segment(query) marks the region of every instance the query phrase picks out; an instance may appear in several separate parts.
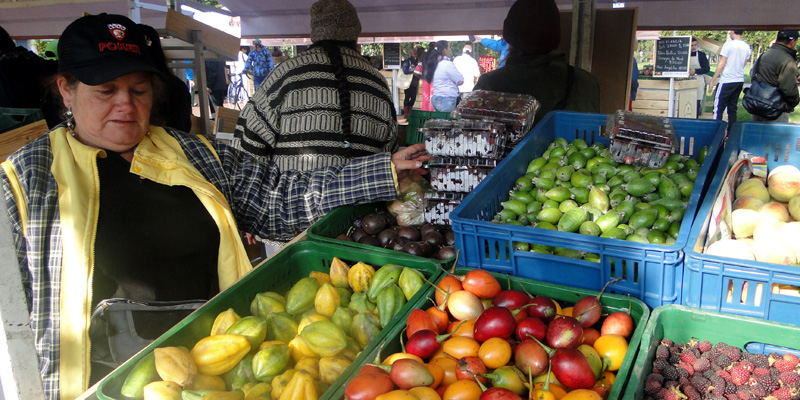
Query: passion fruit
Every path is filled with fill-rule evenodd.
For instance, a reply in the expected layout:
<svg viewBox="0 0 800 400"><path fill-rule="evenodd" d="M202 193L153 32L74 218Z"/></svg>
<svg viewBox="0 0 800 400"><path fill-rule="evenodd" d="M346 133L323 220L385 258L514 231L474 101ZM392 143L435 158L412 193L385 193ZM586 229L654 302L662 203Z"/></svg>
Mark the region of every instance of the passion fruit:
<svg viewBox="0 0 800 400"><path fill-rule="evenodd" d="M411 241L418 241L422 238L418 229L412 226L403 226L398 231L398 235L407 239Z"/></svg>
<svg viewBox="0 0 800 400"><path fill-rule="evenodd" d="M375 235L384 230L387 225L387 219L383 216L379 214L374 213L366 215L362 219L362 228L366 233L371 235Z"/></svg>

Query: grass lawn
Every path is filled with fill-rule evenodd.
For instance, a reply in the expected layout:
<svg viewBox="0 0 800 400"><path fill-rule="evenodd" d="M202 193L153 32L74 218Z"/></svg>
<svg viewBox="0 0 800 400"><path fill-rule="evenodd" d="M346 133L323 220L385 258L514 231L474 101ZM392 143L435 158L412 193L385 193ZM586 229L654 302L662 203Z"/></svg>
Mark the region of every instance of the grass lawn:
<svg viewBox="0 0 800 400"><path fill-rule="evenodd" d="M752 121L752 117L741 105L741 99L743 95L741 93L739 100L737 111L737 121ZM792 123L800 124L800 107L796 107L794 111L789 116L789 122ZM705 113L713 113L713 99L712 94L706 93L706 106ZM750 73L750 65L745 66L745 82L746 84L751 82ZM716 64L711 64L711 71L716 71Z"/></svg>

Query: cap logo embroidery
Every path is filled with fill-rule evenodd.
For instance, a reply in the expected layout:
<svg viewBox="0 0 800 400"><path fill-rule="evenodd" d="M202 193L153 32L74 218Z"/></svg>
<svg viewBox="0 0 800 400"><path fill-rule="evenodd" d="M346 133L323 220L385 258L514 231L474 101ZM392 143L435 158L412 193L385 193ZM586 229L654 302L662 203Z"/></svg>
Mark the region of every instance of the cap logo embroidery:
<svg viewBox="0 0 800 400"><path fill-rule="evenodd" d="M117 40L122 41L125 37L126 33L125 32L126 28L123 24L111 23L113 24L108 24L107 26L110 32Z"/></svg>

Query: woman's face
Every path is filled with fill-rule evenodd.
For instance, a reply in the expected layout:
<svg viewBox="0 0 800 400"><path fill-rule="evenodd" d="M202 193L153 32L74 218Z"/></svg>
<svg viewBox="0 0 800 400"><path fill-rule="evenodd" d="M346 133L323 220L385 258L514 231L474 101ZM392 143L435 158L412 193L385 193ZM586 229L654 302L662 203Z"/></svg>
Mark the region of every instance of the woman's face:
<svg viewBox="0 0 800 400"><path fill-rule="evenodd" d="M90 86L80 82L72 88L64 77L58 78L58 86L66 107L71 108L75 121L75 135L83 144L122 153L132 149L141 141L148 131L153 98L152 75L144 72L135 72L115 79L107 83L95 86Z"/></svg>

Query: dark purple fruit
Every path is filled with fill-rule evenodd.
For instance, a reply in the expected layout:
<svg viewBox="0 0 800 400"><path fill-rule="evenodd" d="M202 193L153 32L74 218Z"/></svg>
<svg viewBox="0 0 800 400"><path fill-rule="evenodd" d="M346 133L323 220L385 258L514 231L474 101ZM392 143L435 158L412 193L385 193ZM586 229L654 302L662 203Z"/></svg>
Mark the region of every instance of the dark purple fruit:
<svg viewBox="0 0 800 400"><path fill-rule="evenodd" d="M410 241L403 245L402 250L404 252L413 255L419 256L423 256L422 252L423 252L419 242L414 241Z"/></svg>
<svg viewBox="0 0 800 400"><path fill-rule="evenodd" d="M367 236L362 237L359 243L373 246L378 247L382 247L380 242L378 238L371 236L367 235Z"/></svg>
<svg viewBox="0 0 800 400"><path fill-rule="evenodd" d="M425 257L431 257L434 253L434 247L429 244L428 242L420 241L419 240L419 245L422 251L422 256Z"/></svg>
<svg viewBox="0 0 800 400"><path fill-rule="evenodd" d="M456 253L454 248L449 246L444 246L446 247L441 247L437 253L437 258L440 260L447 260L452 258L455 257Z"/></svg>
<svg viewBox="0 0 800 400"><path fill-rule="evenodd" d="M397 223L396 219L392 214L387 211L381 211L377 212L377 214L383 217L386 222L386 225L389 226L397 225Z"/></svg>
<svg viewBox="0 0 800 400"><path fill-rule="evenodd" d="M356 229L351 235L351 237L352 241L360 243L360 239L364 237L365 236L370 236L362 229Z"/></svg>
<svg viewBox="0 0 800 400"><path fill-rule="evenodd" d="M387 248L392 248L395 240L397 236L396 232L389 228L388 228L381 231L377 236L378 239L382 247Z"/></svg>
<svg viewBox="0 0 800 400"><path fill-rule="evenodd" d="M424 237L426 233L431 232L435 232L440 233L439 228L437 225L430 223L425 223L420 229L420 234Z"/></svg>
<svg viewBox="0 0 800 400"><path fill-rule="evenodd" d="M410 226L401 227L398 231L398 235L407 239L411 241L419 241L421 238L420 232L417 228Z"/></svg>
<svg viewBox="0 0 800 400"><path fill-rule="evenodd" d="M443 235L437 231L429 231L423 234L421 240L428 243L435 249L439 249L438 248L445 245L445 239Z"/></svg>
<svg viewBox="0 0 800 400"><path fill-rule="evenodd" d="M454 232L451 230L447 230L444 235L445 237L445 242L447 246L454 246L455 244L455 239Z"/></svg>
<svg viewBox="0 0 800 400"><path fill-rule="evenodd" d="M367 215L362 218L362 228L366 233L371 235L375 235L384 229L387 225L386 219L382 215L373 213Z"/></svg>
<svg viewBox="0 0 800 400"><path fill-rule="evenodd" d="M350 241L352 242L353 240L351 237L346 234L341 234L336 237L337 240Z"/></svg>

